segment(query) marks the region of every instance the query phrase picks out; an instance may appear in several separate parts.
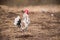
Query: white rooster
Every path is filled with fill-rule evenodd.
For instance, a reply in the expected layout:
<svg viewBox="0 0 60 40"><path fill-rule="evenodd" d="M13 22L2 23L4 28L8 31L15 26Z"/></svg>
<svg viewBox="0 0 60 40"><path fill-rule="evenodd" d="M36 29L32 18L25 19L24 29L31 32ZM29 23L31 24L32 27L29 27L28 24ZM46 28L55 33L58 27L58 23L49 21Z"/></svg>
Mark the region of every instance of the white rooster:
<svg viewBox="0 0 60 40"><path fill-rule="evenodd" d="M18 25L19 28L20 26L21 31L27 29L27 28L30 23L29 15L28 14L28 10L27 9L23 11L23 15L21 20L20 16L17 16L14 21L14 25Z"/></svg>

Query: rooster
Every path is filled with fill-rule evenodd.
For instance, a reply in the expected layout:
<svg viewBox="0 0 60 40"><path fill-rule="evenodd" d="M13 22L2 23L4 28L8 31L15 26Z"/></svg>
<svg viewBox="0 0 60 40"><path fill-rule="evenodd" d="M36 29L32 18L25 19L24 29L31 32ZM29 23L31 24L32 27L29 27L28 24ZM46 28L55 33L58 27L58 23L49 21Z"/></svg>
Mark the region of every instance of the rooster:
<svg viewBox="0 0 60 40"><path fill-rule="evenodd" d="M27 28L30 23L30 19L28 14L28 10L26 9L23 11L22 9L22 11L23 14L21 19L20 16L17 16L14 21L14 25L18 25L18 28L19 26L21 30L23 30L27 29Z"/></svg>

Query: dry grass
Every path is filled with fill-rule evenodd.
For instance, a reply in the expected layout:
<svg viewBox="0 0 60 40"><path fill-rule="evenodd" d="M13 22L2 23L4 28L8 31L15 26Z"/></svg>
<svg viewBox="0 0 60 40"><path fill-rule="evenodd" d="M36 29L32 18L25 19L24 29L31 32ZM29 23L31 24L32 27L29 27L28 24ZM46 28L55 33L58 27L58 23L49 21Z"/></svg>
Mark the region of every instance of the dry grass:
<svg viewBox="0 0 60 40"><path fill-rule="evenodd" d="M3 9L0 9L0 40L60 40L60 18L59 20L60 16L60 12L53 12L55 13L51 12L46 11L48 12L43 11L45 12L41 11L41 12L34 11L30 11L29 15L31 20L31 22L29 26L27 31L21 32L19 27L13 25L14 18L18 15L20 14L16 12L18 11L14 10L12 12L9 8L9 12L8 9L4 9L4 6ZM54 14L53 18L51 15L49 15L53 13ZM40 6L40 8L41 8L41 7Z"/></svg>

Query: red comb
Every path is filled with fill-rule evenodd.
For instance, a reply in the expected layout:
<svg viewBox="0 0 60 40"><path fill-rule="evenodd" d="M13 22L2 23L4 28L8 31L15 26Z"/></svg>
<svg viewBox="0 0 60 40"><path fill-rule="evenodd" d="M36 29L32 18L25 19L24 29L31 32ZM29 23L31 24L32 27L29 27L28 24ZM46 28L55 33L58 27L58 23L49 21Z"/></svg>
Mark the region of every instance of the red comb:
<svg viewBox="0 0 60 40"><path fill-rule="evenodd" d="M25 13L28 14L28 9L25 9Z"/></svg>

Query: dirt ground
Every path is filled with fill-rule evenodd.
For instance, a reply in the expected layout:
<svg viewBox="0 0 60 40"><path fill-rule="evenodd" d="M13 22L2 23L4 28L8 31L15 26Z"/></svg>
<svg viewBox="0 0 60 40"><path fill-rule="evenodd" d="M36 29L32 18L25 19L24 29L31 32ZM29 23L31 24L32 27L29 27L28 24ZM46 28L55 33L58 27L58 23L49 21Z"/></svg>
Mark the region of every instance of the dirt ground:
<svg viewBox="0 0 60 40"><path fill-rule="evenodd" d="M18 8L5 6L1 6L0 9L0 40L60 40L60 9L59 11L60 7L60 6L42 6L44 7L40 6L35 7L37 6L25 7L21 8L23 7ZM21 13L17 13L22 10L20 9L29 8L30 12L29 10L29 15L31 23L30 24L27 30L23 32L21 32L19 27L18 27L13 24L14 20L14 18L20 14ZM53 13L53 17L52 15Z"/></svg>

